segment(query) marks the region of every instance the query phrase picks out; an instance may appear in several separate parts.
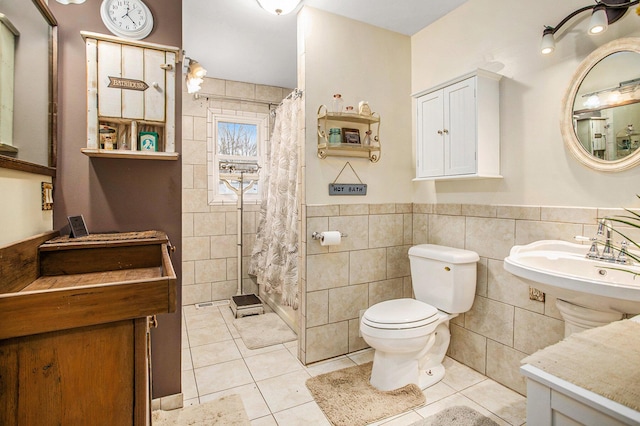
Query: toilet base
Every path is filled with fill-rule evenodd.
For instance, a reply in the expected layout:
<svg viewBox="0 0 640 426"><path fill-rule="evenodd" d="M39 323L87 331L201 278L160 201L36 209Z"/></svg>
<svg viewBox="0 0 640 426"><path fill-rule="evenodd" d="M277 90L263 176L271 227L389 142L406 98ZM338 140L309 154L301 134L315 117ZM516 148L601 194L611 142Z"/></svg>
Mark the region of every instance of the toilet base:
<svg viewBox="0 0 640 426"><path fill-rule="evenodd" d="M434 385L443 379L445 375L445 367L441 364L426 370L421 370L419 378L419 387L423 390L429 387Z"/></svg>

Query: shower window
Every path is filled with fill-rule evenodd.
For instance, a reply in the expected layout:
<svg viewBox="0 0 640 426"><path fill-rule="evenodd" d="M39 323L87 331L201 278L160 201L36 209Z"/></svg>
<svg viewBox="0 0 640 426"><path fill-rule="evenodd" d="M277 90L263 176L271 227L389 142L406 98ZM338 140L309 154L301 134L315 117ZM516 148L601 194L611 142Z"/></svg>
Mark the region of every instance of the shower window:
<svg viewBox="0 0 640 426"><path fill-rule="evenodd" d="M252 113L250 117L239 115L219 114L209 111L208 142L209 174L209 202L215 204L227 201L236 202L241 185L244 189L243 194L244 201L260 202L261 186L259 175L255 170L262 167L266 145L268 118L267 114L258 114Z"/></svg>

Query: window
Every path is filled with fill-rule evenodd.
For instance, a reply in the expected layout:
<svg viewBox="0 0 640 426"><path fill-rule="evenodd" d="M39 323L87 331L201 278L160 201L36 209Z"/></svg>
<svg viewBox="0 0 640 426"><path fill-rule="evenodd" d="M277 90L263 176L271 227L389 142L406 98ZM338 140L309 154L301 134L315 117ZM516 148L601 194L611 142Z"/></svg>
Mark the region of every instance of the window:
<svg viewBox="0 0 640 426"><path fill-rule="evenodd" d="M259 169L263 166L265 156L268 120L268 114L245 114L252 116L223 114L209 110L208 130L209 186L209 204L230 201L236 202L242 181L244 201L260 201L261 186Z"/></svg>

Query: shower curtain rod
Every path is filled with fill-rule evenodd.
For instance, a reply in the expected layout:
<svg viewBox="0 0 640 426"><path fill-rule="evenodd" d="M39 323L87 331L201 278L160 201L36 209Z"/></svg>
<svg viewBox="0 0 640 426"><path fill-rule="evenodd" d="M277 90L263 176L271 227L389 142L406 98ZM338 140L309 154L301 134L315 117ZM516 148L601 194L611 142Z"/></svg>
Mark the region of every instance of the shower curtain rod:
<svg viewBox="0 0 640 426"><path fill-rule="evenodd" d="M283 103L281 102L278 104L271 102L244 98L226 97L218 95L202 93L194 93L194 99L200 99L202 98L208 100L235 101L249 103L260 104L267 105L269 109L275 108ZM296 88L288 95L283 99L297 99L303 95L303 91Z"/></svg>

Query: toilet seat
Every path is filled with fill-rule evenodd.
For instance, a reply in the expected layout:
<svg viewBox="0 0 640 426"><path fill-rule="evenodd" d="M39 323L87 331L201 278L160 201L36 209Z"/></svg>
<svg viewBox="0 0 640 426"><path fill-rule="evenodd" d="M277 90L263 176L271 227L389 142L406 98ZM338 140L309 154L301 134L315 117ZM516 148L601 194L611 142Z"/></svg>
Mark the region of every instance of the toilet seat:
<svg viewBox="0 0 640 426"><path fill-rule="evenodd" d="M399 330L413 329L427 326L437 321L440 317L436 308L426 303L413 299L404 298L406 299L397 299L381 302L373 306L366 310L362 318L362 323L370 327L378 329Z"/></svg>

